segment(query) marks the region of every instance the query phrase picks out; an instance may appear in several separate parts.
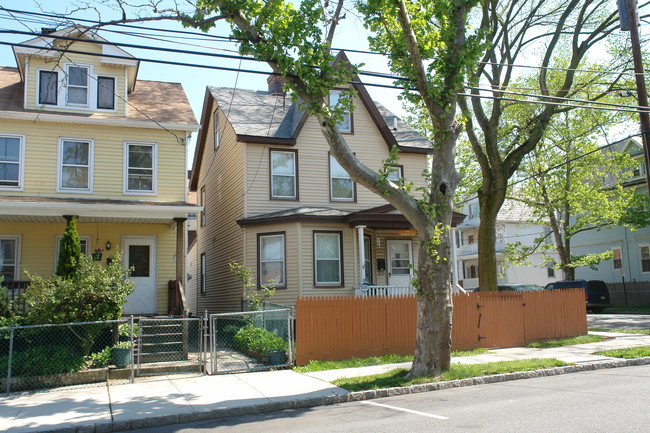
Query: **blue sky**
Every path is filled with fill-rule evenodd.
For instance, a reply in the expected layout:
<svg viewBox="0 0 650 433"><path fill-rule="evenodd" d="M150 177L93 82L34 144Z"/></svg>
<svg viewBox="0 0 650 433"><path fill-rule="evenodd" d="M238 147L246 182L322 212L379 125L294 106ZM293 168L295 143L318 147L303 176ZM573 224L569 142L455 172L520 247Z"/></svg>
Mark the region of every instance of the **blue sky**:
<svg viewBox="0 0 650 433"><path fill-rule="evenodd" d="M199 120L206 85L261 90L265 90L267 76L263 75L206 69L141 62L138 79L176 82L180 82L183 86L197 118ZM165 40L145 38L104 31L99 35L112 42L117 42L168 47L180 49L228 54L236 54L237 46L232 42L208 42L188 36L183 39ZM348 13L348 17L342 21L334 41L334 47L339 48L359 50L368 50L367 35L360 22ZM204 64L227 67L236 69L240 67L239 60L202 57L128 48L123 48L135 57L171 60L177 62ZM41 27L54 27L54 21L47 18L30 18L20 14L15 15L16 19L12 18L5 12L0 10L0 30L40 31ZM397 98L398 91L384 88L367 87L371 96L400 116L405 115ZM389 72L383 56L347 53L352 62L365 62L364 70L378 72ZM8 9L26 11L43 12L33 1L19 0L2 0L2 6ZM46 12L64 13L74 7L74 1L43 1L44 8L49 8ZM0 45L0 66L16 66L11 46ZM171 22L146 23L146 27L185 30L180 24ZM268 67L261 63L245 61L240 64L242 69L269 71ZM0 40L8 42L21 42L32 38L25 35L1 34ZM88 11L82 14L75 14L75 17L96 20L98 16L93 12ZM226 36L228 31L224 26L211 30L210 34ZM120 16L115 12L109 11L102 16L105 20ZM193 155L194 138L190 145L189 159ZM390 81L373 79L375 83L390 84ZM113 26L109 29L138 32L134 29L118 29ZM191 167L191 159L187 163ZM364 81L369 79L362 77Z"/></svg>

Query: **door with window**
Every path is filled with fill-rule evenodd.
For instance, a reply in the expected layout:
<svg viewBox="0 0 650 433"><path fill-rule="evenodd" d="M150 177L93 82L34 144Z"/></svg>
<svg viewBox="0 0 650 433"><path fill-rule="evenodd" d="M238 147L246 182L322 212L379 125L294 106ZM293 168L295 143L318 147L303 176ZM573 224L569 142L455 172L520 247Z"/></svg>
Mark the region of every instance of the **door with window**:
<svg viewBox="0 0 650 433"><path fill-rule="evenodd" d="M126 303L124 307L124 314L151 314L156 312L156 295L157 291L156 282L156 258L155 237L140 237L136 238L124 238L124 262L127 267L132 268L132 272L130 278L135 284L133 293L127 297Z"/></svg>
<svg viewBox="0 0 650 433"><path fill-rule="evenodd" d="M412 276L412 244L411 240L387 240L388 266L388 285L398 287L410 287Z"/></svg>

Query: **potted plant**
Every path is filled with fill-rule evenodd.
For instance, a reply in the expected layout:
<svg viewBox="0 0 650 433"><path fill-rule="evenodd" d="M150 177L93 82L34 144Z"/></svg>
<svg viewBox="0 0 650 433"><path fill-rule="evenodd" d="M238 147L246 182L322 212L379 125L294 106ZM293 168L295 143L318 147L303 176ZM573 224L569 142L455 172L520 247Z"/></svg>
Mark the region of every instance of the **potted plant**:
<svg viewBox="0 0 650 433"><path fill-rule="evenodd" d="M102 255L103 249L99 248L96 248L91 255L94 262L95 261L99 261L102 259Z"/></svg>
<svg viewBox="0 0 650 433"><path fill-rule="evenodd" d="M112 356L113 364L117 367L124 367L130 365L132 361L132 355L131 357L132 349L132 345L130 341L118 341L112 348Z"/></svg>

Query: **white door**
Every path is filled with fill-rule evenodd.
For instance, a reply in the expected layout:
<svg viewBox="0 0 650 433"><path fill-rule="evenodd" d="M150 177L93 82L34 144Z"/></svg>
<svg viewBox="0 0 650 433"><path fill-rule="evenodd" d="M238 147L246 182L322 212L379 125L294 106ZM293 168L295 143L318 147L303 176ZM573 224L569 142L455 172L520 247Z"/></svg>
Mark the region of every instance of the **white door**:
<svg viewBox="0 0 650 433"><path fill-rule="evenodd" d="M130 279L135 283L134 292L128 296L123 313L126 314L151 314L156 312L156 258L155 237L134 237L132 238L124 238L123 246L124 252L124 262L127 267L133 267Z"/></svg>
<svg viewBox="0 0 650 433"><path fill-rule="evenodd" d="M412 276L412 245L411 240L387 240L388 264L388 285L396 287L410 287Z"/></svg>

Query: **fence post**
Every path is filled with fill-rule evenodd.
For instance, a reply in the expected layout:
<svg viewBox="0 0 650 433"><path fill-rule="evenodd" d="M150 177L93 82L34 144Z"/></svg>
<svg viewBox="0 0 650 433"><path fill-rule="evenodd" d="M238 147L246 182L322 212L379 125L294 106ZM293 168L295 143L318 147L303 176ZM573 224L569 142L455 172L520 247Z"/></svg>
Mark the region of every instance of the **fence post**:
<svg viewBox="0 0 650 433"><path fill-rule="evenodd" d="M130 335L130 348L131 354L130 377L130 383L134 383L134 377L135 373L134 369L135 357L135 349L134 326L134 319L132 314L129 319ZM139 363L139 357L138 360Z"/></svg>
<svg viewBox="0 0 650 433"><path fill-rule="evenodd" d="M14 334L14 330L12 327L10 334L9 353L8 359L7 376L6 391L8 394L11 390L11 380L12 358L13 352Z"/></svg>
<svg viewBox="0 0 650 433"><path fill-rule="evenodd" d="M293 339L294 335L293 328L293 317L295 316L294 311L294 307L292 307L288 310L287 325L287 330L288 356L289 354L288 360L291 365L295 364L294 363L293 354Z"/></svg>

